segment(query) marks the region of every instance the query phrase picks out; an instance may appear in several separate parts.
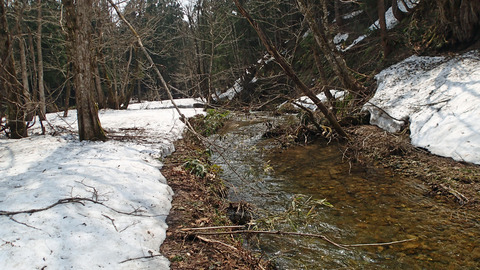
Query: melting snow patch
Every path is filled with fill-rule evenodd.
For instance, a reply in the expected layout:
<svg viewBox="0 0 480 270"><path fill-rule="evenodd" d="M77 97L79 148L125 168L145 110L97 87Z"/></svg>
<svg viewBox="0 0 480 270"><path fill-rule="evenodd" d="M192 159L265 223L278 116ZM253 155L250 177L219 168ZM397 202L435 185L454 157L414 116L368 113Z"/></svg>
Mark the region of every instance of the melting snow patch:
<svg viewBox="0 0 480 270"><path fill-rule="evenodd" d="M173 193L158 169L162 166L158 158L173 151L173 141L180 137L183 127L178 115L173 109L153 109L147 110L135 109L136 104L132 109L119 111L107 110L99 114L103 126L111 136L125 134L125 139L103 142L79 142L73 135L51 136L36 135L18 140L0 139L0 210L4 215L0 216L0 269L169 269L169 261L159 253L159 247L165 238L167 226L165 219L169 212ZM59 130L76 130L76 116L73 110L68 118L63 118L55 114L47 114L48 121ZM48 208L34 213L22 213L8 216L6 212L21 211ZM188 117L198 112L193 109L184 109L183 113ZM180 101L191 104L195 101Z"/></svg>
<svg viewBox="0 0 480 270"><path fill-rule="evenodd" d="M438 57L423 57L413 56L384 70L376 76L378 88L374 97L363 108L371 113L371 123L391 132L398 132L408 119L410 123L411 139L414 145L425 148L435 154L473 163L480 164L480 122L477 118L480 114L480 65L480 57L478 51L473 51L454 58Z"/></svg>

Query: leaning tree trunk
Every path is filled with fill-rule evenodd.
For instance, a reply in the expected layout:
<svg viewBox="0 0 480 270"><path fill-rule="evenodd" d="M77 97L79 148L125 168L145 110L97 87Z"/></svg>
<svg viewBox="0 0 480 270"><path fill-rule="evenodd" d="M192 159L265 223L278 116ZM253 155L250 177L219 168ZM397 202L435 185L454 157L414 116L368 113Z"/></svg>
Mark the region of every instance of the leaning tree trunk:
<svg viewBox="0 0 480 270"><path fill-rule="evenodd" d="M105 140L107 139L104 131L101 126L98 114L98 109L93 99L95 86L94 81L94 71L92 66L94 49L92 47L91 37L92 35L91 17L93 0L61 0L66 9L66 21L68 30L68 38L71 43L70 50L71 57L74 69L74 81L76 96L76 101L79 136L80 140Z"/></svg>
<svg viewBox="0 0 480 270"><path fill-rule="evenodd" d="M22 105L22 87L19 81L17 80L14 60L12 50L13 49L12 45L11 36L8 30L8 25L6 13L5 1L0 1L0 106L6 105L7 109L7 125L10 131L10 137L14 139L22 138L27 136L27 130L24 118L25 118L25 113Z"/></svg>
<svg viewBox="0 0 480 270"><path fill-rule="evenodd" d="M306 86L297 76L293 69L279 53L268 37L264 33L260 27L253 19L243 7L238 0L234 0L234 2L237 7L242 15L247 19L249 23L254 29L257 33L261 41L266 48L269 54L272 55L284 71L286 75L290 77L300 90L314 102L340 136L347 138L349 137L342 128L338 122L335 116L321 101L314 93L311 89Z"/></svg>

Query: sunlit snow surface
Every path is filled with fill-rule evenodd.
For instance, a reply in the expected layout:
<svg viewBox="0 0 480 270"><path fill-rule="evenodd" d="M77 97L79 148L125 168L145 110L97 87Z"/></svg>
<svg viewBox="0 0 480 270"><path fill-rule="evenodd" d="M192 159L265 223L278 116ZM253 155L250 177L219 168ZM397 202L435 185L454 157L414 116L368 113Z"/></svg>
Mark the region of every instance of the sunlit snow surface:
<svg viewBox="0 0 480 270"><path fill-rule="evenodd" d="M391 132L398 132L405 122L396 120L410 120L411 140L414 145L425 148L435 154L473 163L480 164L480 55L478 51L474 51L455 57L423 57L413 56L384 70L376 76L378 87L375 95L364 108L371 112L371 123Z"/></svg>
<svg viewBox="0 0 480 270"><path fill-rule="evenodd" d="M109 136L118 138L107 142L79 142L76 135L72 134L77 128L75 111L71 111L69 117L63 118L56 114L48 114L48 120L60 135L52 136L32 135L28 138L17 140L0 139L0 211L17 211L44 208L66 198L86 198L97 202L70 203L58 205L47 210L31 214L20 214L12 216L0 216L0 269L169 269L169 261L159 253L159 248L165 237L167 227L165 220L171 206L172 191L159 171L162 163L157 159L174 151L173 141L179 138L184 126L169 102L131 104L129 110L118 111L108 110L99 112L103 127L109 132ZM202 111L193 109L182 109L183 114L188 117ZM176 102L184 106L192 104L194 100L183 100ZM47 127L49 134L53 131L51 127ZM34 133L40 131L35 127Z"/></svg>

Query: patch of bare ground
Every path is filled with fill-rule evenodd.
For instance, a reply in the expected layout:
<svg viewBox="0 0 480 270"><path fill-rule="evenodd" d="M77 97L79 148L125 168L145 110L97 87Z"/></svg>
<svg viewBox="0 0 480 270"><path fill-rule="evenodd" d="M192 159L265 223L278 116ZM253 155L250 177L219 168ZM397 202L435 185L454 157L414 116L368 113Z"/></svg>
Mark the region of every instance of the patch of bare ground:
<svg viewBox="0 0 480 270"><path fill-rule="evenodd" d="M382 166L390 169L397 174L420 179L430 186L430 196L448 199L465 207L477 210L480 209L480 166L468 163L459 162L452 159L438 156L431 154L425 150L413 146L410 142L408 130L401 133L395 134L389 133L375 126L355 126L348 129L352 139L347 146L346 154L354 161L364 165Z"/></svg>
<svg viewBox="0 0 480 270"><path fill-rule="evenodd" d="M175 193L173 198L171 211L167 219L168 229L166 239L161 247L161 253L171 261L171 270L180 269L193 269L197 270L206 269L270 269L269 263L263 260L258 254L254 254L242 247L241 238L228 235L211 235L203 237L196 237L188 235L181 230L189 228L233 225L226 215L228 203L224 198L225 188L221 180L214 174L209 172L203 178L192 174L182 166L188 159L198 159L202 162L208 162L201 153L202 149L194 144L181 140L176 143L176 151L172 155L165 159L162 173Z"/></svg>

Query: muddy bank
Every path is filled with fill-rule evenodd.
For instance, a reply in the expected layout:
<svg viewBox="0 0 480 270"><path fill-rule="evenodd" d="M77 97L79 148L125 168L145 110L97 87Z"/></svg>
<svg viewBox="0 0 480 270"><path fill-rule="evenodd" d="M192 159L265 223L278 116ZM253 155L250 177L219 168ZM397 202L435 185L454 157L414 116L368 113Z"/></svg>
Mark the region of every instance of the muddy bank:
<svg viewBox="0 0 480 270"><path fill-rule="evenodd" d="M480 166L468 163L458 162L452 159L433 155L423 149L411 146L409 137L408 130L395 134L389 133L375 126L366 125L364 126L357 126L349 128L348 131L351 135L352 141L346 145L345 154L353 162L359 163L364 166L379 166L392 169L393 173L410 177L414 177L420 179L426 183L431 189L427 196L432 196L449 200L463 207L480 209Z"/></svg>
<svg viewBox="0 0 480 270"><path fill-rule="evenodd" d="M161 253L171 261L171 270L180 269L269 269L268 262L262 261L261 257L243 248L240 238L226 235L220 236L190 237L180 230L187 228L233 225L226 215L228 203L224 197L225 189L221 179L217 178L214 171L210 171L203 177L191 173L183 166L187 160L197 160L202 163L207 162L203 153L204 149L190 142L181 140L176 142L176 152L164 160L164 165L162 169L162 173L175 193L173 198L171 211L167 219L168 229L166 239L161 247Z"/></svg>

